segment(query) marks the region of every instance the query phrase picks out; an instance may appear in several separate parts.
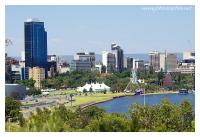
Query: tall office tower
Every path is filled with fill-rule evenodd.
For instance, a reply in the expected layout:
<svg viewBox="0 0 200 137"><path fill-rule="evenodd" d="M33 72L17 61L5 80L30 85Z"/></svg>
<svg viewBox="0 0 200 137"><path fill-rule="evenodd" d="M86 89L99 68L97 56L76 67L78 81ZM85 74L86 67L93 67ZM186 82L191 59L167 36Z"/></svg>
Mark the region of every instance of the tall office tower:
<svg viewBox="0 0 200 137"><path fill-rule="evenodd" d="M48 77L52 77L56 75L57 71L57 59L56 55L48 55L48 66L47 64L48 72Z"/></svg>
<svg viewBox="0 0 200 137"><path fill-rule="evenodd" d="M149 57L150 61L149 59L149 65L152 66L155 71L159 71L160 67L160 62L159 64L160 60L159 55L160 53L156 51L153 51L149 53Z"/></svg>
<svg viewBox="0 0 200 137"><path fill-rule="evenodd" d="M29 68L37 67L44 68L45 70L45 77L47 77L47 33L45 30L44 26L44 22L41 22L37 19L29 19L25 22L24 23L24 28L25 46L25 67L31 67Z"/></svg>
<svg viewBox="0 0 200 137"><path fill-rule="evenodd" d="M123 49L122 51L121 47L114 43L112 43L111 46L112 53L115 54L116 62L116 66L115 67L116 71L122 72L124 68L124 58Z"/></svg>
<svg viewBox="0 0 200 137"><path fill-rule="evenodd" d="M161 68L163 72L167 72L166 68L167 70L166 65L166 59L167 57L166 53L160 53L160 58L159 56L160 60L160 70L161 72Z"/></svg>
<svg viewBox="0 0 200 137"><path fill-rule="evenodd" d="M29 68L29 80L31 77L34 81L35 79L35 86L34 84L35 88L40 89L41 87L41 81L45 79L45 69L44 68L34 67L33 68Z"/></svg>
<svg viewBox="0 0 200 137"><path fill-rule="evenodd" d="M133 60L133 64L132 62L133 66L133 69L136 71L141 71L145 69L144 60L134 59Z"/></svg>
<svg viewBox="0 0 200 137"><path fill-rule="evenodd" d="M133 67L133 58L127 57L127 70L129 70L130 71Z"/></svg>
<svg viewBox="0 0 200 137"><path fill-rule="evenodd" d="M115 71L116 62L115 55L116 54L113 54L107 51L103 51L102 56L102 60L103 64L106 68L106 73Z"/></svg>
<svg viewBox="0 0 200 137"><path fill-rule="evenodd" d="M160 66L160 71L162 68L163 72L175 72L178 66L177 63L177 57L175 53L168 53L164 52L166 53L160 53L160 64L159 62Z"/></svg>
<svg viewBox="0 0 200 137"><path fill-rule="evenodd" d="M123 63L124 69L127 69L127 64L128 58L126 57L124 57Z"/></svg>
<svg viewBox="0 0 200 137"><path fill-rule="evenodd" d="M175 72L178 66L177 63L177 55L174 53L168 53L167 55L166 62L167 68L167 72Z"/></svg>
<svg viewBox="0 0 200 137"><path fill-rule="evenodd" d="M74 56L74 60L87 61L91 62L91 66L94 67L95 67L95 53L93 52L88 52L90 53L84 52L80 52L75 55Z"/></svg>

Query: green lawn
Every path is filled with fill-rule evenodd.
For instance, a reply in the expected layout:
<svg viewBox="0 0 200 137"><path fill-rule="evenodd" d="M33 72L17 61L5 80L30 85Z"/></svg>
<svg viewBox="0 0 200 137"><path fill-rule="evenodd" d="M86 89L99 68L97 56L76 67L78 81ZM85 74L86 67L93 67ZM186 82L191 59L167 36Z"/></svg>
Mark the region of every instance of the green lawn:
<svg viewBox="0 0 200 137"><path fill-rule="evenodd" d="M82 105L92 103L96 103L112 99L113 97L125 95L124 93L114 93L108 92L107 94L99 93L88 94L87 96L76 96L74 97L75 101L72 102L72 107L73 106L75 106ZM71 104L71 103L67 103L69 104L66 104L66 106L70 106Z"/></svg>
<svg viewBox="0 0 200 137"><path fill-rule="evenodd" d="M49 92L49 96L60 95L62 94L67 95L72 94L70 93L74 94L79 93L77 91L73 90L55 90L57 91Z"/></svg>

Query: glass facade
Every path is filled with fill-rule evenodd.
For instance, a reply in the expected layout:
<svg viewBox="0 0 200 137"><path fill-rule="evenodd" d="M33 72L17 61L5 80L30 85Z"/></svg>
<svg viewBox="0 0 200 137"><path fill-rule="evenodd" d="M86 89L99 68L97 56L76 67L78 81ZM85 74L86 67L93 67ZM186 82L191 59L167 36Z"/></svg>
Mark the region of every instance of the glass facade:
<svg viewBox="0 0 200 137"><path fill-rule="evenodd" d="M28 21L30 22L25 22L24 25L25 49L25 67L35 67L37 66L41 68L45 68L45 78L47 75L47 33L45 30L44 26L44 22L34 21Z"/></svg>

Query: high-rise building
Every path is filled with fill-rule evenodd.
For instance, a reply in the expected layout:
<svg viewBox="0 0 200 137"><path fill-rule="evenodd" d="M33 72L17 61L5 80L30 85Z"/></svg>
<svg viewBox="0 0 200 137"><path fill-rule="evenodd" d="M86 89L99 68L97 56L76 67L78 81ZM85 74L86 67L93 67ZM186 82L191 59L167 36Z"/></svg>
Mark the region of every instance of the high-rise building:
<svg viewBox="0 0 200 137"><path fill-rule="evenodd" d="M80 52L75 55L74 56L74 60L87 61L91 62L92 67L95 67L95 53L93 52L88 52L90 53L84 52Z"/></svg>
<svg viewBox="0 0 200 137"><path fill-rule="evenodd" d="M160 63L159 61L160 67L160 72L162 68L163 72L175 72L178 66L177 63L177 57L175 53L162 53L158 54L160 55L159 59L160 57Z"/></svg>
<svg viewBox="0 0 200 137"><path fill-rule="evenodd" d="M127 59L129 58L125 57L124 56L123 65L124 69L127 69Z"/></svg>
<svg viewBox="0 0 200 137"><path fill-rule="evenodd" d="M140 71L145 69L144 60L134 59L133 62L133 69L137 71Z"/></svg>
<svg viewBox="0 0 200 137"><path fill-rule="evenodd" d="M127 70L129 70L130 71L133 67L133 58L127 57Z"/></svg>
<svg viewBox="0 0 200 137"><path fill-rule="evenodd" d="M25 67L31 67L29 68L35 67L45 68L45 77L47 77L47 33L45 30L44 26L44 22L42 22L36 19L28 19L24 24L24 28L25 46Z"/></svg>
<svg viewBox="0 0 200 137"><path fill-rule="evenodd" d="M41 89L41 81L45 79L45 69L44 68L34 67L33 68L29 68L29 79L33 78L31 79L35 80L35 86L34 84L35 88L40 89Z"/></svg>
<svg viewBox="0 0 200 137"><path fill-rule="evenodd" d="M122 51L121 47L114 43L112 43L111 46L112 53L115 54L116 62L115 66L116 64L115 68L117 72L118 70L119 72L123 71L124 67L124 58L123 49Z"/></svg>
<svg viewBox="0 0 200 137"><path fill-rule="evenodd" d="M174 53L168 53L167 56L166 60L167 68L167 72L175 72L178 66L177 63L177 55Z"/></svg>
<svg viewBox="0 0 200 137"><path fill-rule="evenodd" d="M72 60L70 64L70 71L91 71L92 65L90 61L86 60Z"/></svg>
<svg viewBox="0 0 200 137"><path fill-rule="evenodd" d="M160 67L160 62L159 64L160 60L160 56L159 55L160 53L156 51L153 51L149 53L149 58L150 56L149 60L150 58L149 63L149 65L152 66L155 71L159 71Z"/></svg>
<svg viewBox="0 0 200 137"><path fill-rule="evenodd" d="M47 64L48 72L48 77L52 77L56 75L57 71L57 59L56 55L48 55L48 66Z"/></svg>
<svg viewBox="0 0 200 137"><path fill-rule="evenodd" d="M116 55L107 51L103 51L102 56L102 58L103 66L107 67L106 68L106 74L107 72L111 72L115 71L116 61L115 56Z"/></svg>
<svg viewBox="0 0 200 137"><path fill-rule="evenodd" d="M159 56L160 60L160 71L162 68L163 73L164 72L168 71L164 69L168 69L166 67L166 60L167 56L166 53L160 53L160 58Z"/></svg>

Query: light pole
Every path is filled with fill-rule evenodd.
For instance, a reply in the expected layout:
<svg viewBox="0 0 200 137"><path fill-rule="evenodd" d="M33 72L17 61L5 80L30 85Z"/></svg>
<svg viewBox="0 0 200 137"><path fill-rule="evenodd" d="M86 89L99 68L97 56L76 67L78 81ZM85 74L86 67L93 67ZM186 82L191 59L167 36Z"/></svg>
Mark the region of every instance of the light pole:
<svg viewBox="0 0 200 137"><path fill-rule="evenodd" d="M145 99L146 99L145 96L146 92L145 94L145 86L144 89L144 102L143 102L145 107L146 104ZM147 83L144 84L147 85Z"/></svg>

